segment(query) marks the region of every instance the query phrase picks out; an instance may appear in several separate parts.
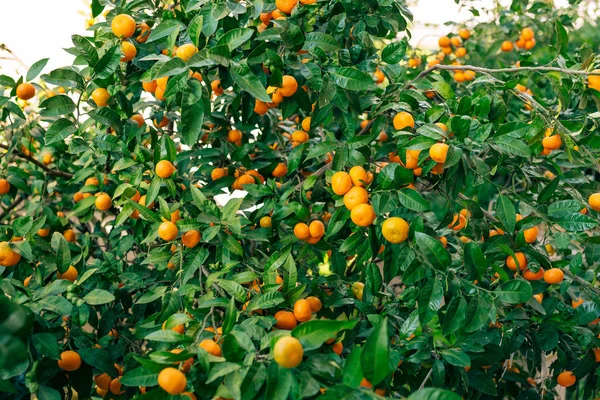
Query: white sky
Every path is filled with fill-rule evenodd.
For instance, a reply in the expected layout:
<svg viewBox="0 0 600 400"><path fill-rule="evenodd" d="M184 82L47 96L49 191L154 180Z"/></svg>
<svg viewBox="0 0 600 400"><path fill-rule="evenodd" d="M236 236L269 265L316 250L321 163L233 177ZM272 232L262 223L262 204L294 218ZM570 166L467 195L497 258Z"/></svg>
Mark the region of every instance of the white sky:
<svg viewBox="0 0 600 400"><path fill-rule="evenodd" d="M0 52L0 73L13 76L17 75L17 69L22 73L26 73L26 68L41 58L49 57L50 61L44 72L62 66L71 64L73 58L62 49L72 46L71 34L86 35L85 24L89 14L88 0L21 0L15 1L1 0L0 23L0 44L5 44L27 67L22 67L18 62L2 59L10 55ZM454 0L414 0L417 4L409 7L414 14L416 23L410 29L413 36L411 44L420 43L422 47L433 48L437 45L437 37L448 33L448 28L442 24L449 20L462 22L469 19L471 15L467 10L460 11ZM486 7L493 4L493 0L481 0L477 2L478 7ZM568 6L568 0L554 0L557 6ZM27 27L23 27L23 21L27 21ZM500 0L505 4L511 0Z"/></svg>

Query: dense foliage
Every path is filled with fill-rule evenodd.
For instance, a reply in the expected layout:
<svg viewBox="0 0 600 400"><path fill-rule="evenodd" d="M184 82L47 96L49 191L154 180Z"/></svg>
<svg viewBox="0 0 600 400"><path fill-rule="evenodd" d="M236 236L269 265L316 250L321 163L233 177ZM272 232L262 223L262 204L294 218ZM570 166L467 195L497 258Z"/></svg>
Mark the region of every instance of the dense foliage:
<svg viewBox="0 0 600 400"><path fill-rule="evenodd" d="M578 10L581 0L568 9L556 9L550 1L514 0L509 9L478 10L476 2L467 2L474 15L492 15L491 22L450 25L437 53L407 46L412 14L402 0L324 0L230 1L92 0L93 22L86 37L73 35L74 65L45 72L46 60L40 60L22 77L0 76L1 169L0 290L0 397L49 399L74 398L323 399L395 398L426 399L552 399L566 387L566 398L593 398L599 392L600 300L598 287L600 187L598 182L600 78L596 73L597 26Z"/></svg>

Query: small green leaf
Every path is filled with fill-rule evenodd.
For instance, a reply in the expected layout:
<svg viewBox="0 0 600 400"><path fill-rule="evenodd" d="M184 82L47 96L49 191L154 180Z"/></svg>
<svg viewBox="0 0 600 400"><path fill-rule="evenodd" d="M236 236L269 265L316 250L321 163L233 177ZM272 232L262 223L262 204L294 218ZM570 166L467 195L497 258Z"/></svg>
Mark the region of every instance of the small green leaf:
<svg viewBox="0 0 600 400"><path fill-rule="evenodd" d="M388 326L387 318L384 318L381 324L374 329L366 340L361 356L361 368L364 376L372 385L376 385L383 381L388 374L389 368L389 349Z"/></svg>

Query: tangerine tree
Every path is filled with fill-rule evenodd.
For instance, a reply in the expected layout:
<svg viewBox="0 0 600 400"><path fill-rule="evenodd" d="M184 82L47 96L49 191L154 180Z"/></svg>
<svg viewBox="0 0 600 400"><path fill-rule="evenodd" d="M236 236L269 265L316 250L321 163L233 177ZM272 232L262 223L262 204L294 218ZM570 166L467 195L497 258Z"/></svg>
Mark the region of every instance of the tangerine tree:
<svg viewBox="0 0 600 400"><path fill-rule="evenodd" d="M402 0L315 0L237 1L92 0L89 35L73 35L73 65L45 72L47 59L38 61L21 77L0 76L2 144L0 275L0 390L9 398L24 398L32 392L38 399L85 398L297 399L306 398L514 399L592 398L598 391L600 292L598 286L600 187L598 183L600 75L596 70L597 27L577 6L557 8L549 1L514 0L507 9L481 10L475 2L464 1L475 17L488 14L490 22L450 23L435 52L408 46L411 12Z"/></svg>

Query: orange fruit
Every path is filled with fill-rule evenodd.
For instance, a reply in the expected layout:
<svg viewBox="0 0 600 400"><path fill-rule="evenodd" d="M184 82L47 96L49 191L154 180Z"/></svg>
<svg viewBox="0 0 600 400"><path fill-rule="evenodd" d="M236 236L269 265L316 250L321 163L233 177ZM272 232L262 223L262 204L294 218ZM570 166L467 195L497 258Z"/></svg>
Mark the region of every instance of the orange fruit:
<svg viewBox="0 0 600 400"><path fill-rule="evenodd" d="M73 266L69 266L69 267L66 272L62 273L57 273L59 279L62 279L67 280L73 282L77 279L78 273L77 269Z"/></svg>
<svg viewBox="0 0 600 400"><path fill-rule="evenodd" d="M307 117L302 120L301 125L302 129L307 132L310 132L311 126L311 117Z"/></svg>
<svg viewBox="0 0 600 400"><path fill-rule="evenodd" d="M275 3L277 9L283 13L287 14L291 14L292 10L297 6L298 0L276 0Z"/></svg>
<svg viewBox="0 0 600 400"><path fill-rule="evenodd" d="M284 97L288 97L293 96L296 92L298 87L298 83L294 77L290 75L284 75L282 78L282 84L281 88L276 91ZM297 0L278 0L280 1L293 2Z"/></svg>
<svg viewBox="0 0 600 400"><path fill-rule="evenodd" d="M295 316L293 312L281 310L275 313L274 317L277 321L275 325L278 329L290 330L294 329L297 325L297 321Z"/></svg>
<svg viewBox="0 0 600 400"><path fill-rule="evenodd" d="M178 235L178 229L175 224L169 221L166 221L162 222L158 229L158 236L162 239L166 241L170 241L175 239Z"/></svg>
<svg viewBox="0 0 600 400"><path fill-rule="evenodd" d="M543 279L544 273L544 272L543 268L539 268L538 272L534 273L533 272L529 270L525 270L522 275L524 279L528 280L529 281L535 281Z"/></svg>
<svg viewBox="0 0 600 400"><path fill-rule="evenodd" d="M504 52L509 52L513 51L514 47L512 42L510 41L503 41L501 45L501 50Z"/></svg>
<svg viewBox="0 0 600 400"><path fill-rule="evenodd" d="M278 163L274 170L271 173L273 177L278 178L285 176L287 174L288 170L286 165L282 163Z"/></svg>
<svg viewBox="0 0 600 400"><path fill-rule="evenodd" d="M534 227L524 230L524 234L525 242L528 243L534 243L536 240L538 235L539 229L536 225Z"/></svg>
<svg viewBox="0 0 600 400"><path fill-rule="evenodd" d="M184 374L180 371L171 367L163 369L159 374L158 379L158 385L164 390L168 393L174 395L182 393L185 389L187 384L187 380Z"/></svg>
<svg viewBox="0 0 600 400"><path fill-rule="evenodd" d="M312 312L317 312L321 310L322 308L322 304L321 300L317 297L313 296L310 296L305 299L309 302Z"/></svg>
<svg viewBox="0 0 600 400"><path fill-rule="evenodd" d="M324 225L321 221L317 220L315 220L310 223L309 228L309 232L311 237L322 237L324 234L325 229Z"/></svg>
<svg viewBox="0 0 600 400"><path fill-rule="evenodd" d="M447 247L448 241L446 237L443 236L439 238L439 239L445 249Z"/></svg>
<svg viewBox="0 0 600 400"><path fill-rule="evenodd" d="M583 304L585 302L584 299L580 298L576 299L578 300L572 300L571 304L573 308L576 308Z"/></svg>
<svg viewBox="0 0 600 400"><path fill-rule="evenodd" d="M456 49L455 52L456 57L462 58L460 57L465 57L467 53L467 51L464 47L460 47Z"/></svg>
<svg viewBox="0 0 600 400"><path fill-rule="evenodd" d="M441 47L449 47L451 44L450 38L449 38L445 36L444 37L440 37L438 41L438 45Z"/></svg>
<svg viewBox="0 0 600 400"><path fill-rule="evenodd" d="M378 84L384 82L385 78L385 76L383 72L378 68L377 68L374 73L375 82Z"/></svg>
<svg viewBox="0 0 600 400"><path fill-rule="evenodd" d="M335 194L339 195L343 195L347 193L352 187L353 182L351 176L347 173L343 171L339 171L334 174L331 181L332 185L332 189Z"/></svg>
<svg viewBox="0 0 600 400"><path fill-rule="evenodd" d="M343 351L343 345L341 342L337 342L333 344L332 348L333 352L337 354L337 355L341 355L341 354Z"/></svg>
<svg viewBox="0 0 600 400"><path fill-rule="evenodd" d="M368 198L369 196L367 191L362 187L358 186L354 186L349 190L346 193L343 198L344 204L350 211L356 206L360 204L364 204L368 202Z"/></svg>
<svg viewBox="0 0 600 400"><path fill-rule="evenodd" d="M260 100L256 99L255 102L254 112L255 112L260 115L263 115L267 113L269 108L268 109L267 103L264 102Z"/></svg>
<svg viewBox="0 0 600 400"><path fill-rule="evenodd" d="M75 242L76 238L76 234L75 233L72 229L68 229L63 232L63 236L64 236L67 242Z"/></svg>
<svg viewBox="0 0 600 400"><path fill-rule="evenodd" d="M0 243L0 265L6 267L11 267L16 265L21 259L21 255L13 250L10 246L8 242L4 241Z"/></svg>
<svg viewBox="0 0 600 400"><path fill-rule="evenodd" d="M7 194L10 190L11 187L9 182L5 179L0 179L0 195L2 195Z"/></svg>
<svg viewBox="0 0 600 400"><path fill-rule="evenodd" d="M448 226L448 228L450 228L455 231L458 231L463 229L466 225L467 221L463 214L455 214L452 221Z"/></svg>
<svg viewBox="0 0 600 400"><path fill-rule="evenodd" d="M367 227L373 224L376 218L376 215L373 208L371 204L359 204L351 209L351 220L357 225L361 227Z"/></svg>
<svg viewBox="0 0 600 400"><path fill-rule="evenodd" d="M30 83L25 82L18 85L16 90L16 94L19 99L24 100L28 100L34 97L35 95L35 87Z"/></svg>
<svg viewBox="0 0 600 400"><path fill-rule="evenodd" d="M186 232L182 235L182 241L184 246L188 248L193 248L199 243L201 239L201 235L199 231L194 229Z"/></svg>
<svg viewBox="0 0 600 400"><path fill-rule="evenodd" d="M363 378L360 384L361 387L369 388L370 389L372 388L372 384L365 378Z"/></svg>
<svg viewBox="0 0 600 400"><path fill-rule="evenodd" d="M447 144L441 143L435 143L429 150L429 154L431 159L440 164L441 164L445 163L449 146Z"/></svg>
<svg viewBox="0 0 600 400"><path fill-rule="evenodd" d="M527 266L527 260L525 256L522 252L516 252L515 255L519 265L520 270L525 270ZM508 256L506 260L506 264L508 268L514 271L517 270L517 264L516 264L514 259L512 256Z"/></svg>
<svg viewBox="0 0 600 400"><path fill-rule="evenodd" d="M119 38L128 38L132 36L135 32L136 28L136 24L134 19L130 16L126 14L121 14L114 17L111 23L111 27L113 34Z"/></svg>
<svg viewBox="0 0 600 400"><path fill-rule="evenodd" d="M227 175L227 170L224 168L220 168L216 167L218 168L214 168L211 173L211 179L214 181L219 179Z"/></svg>
<svg viewBox="0 0 600 400"><path fill-rule="evenodd" d="M271 228L272 226L272 221L270 216L265 216L260 219L259 224L261 228Z"/></svg>
<svg viewBox="0 0 600 400"><path fill-rule="evenodd" d="M58 361L58 366L62 369L66 371L77 371L80 367L82 362L81 358L77 352L69 350L64 351L60 354L60 358Z"/></svg>
<svg viewBox="0 0 600 400"><path fill-rule="evenodd" d="M421 150L413 150L407 149L406 152L406 163L405 168L409 169L415 170L418 166L419 156L421 152Z"/></svg>
<svg viewBox="0 0 600 400"><path fill-rule="evenodd" d="M280 337L273 348L273 354L275 362L280 366L284 368L293 368L297 366L302 362L303 354L303 349L299 340L290 336Z"/></svg>
<svg viewBox="0 0 600 400"><path fill-rule="evenodd" d="M293 312L295 317L298 322L305 322L311 319L312 310L309 302L305 299L299 299L294 303Z"/></svg>
<svg viewBox="0 0 600 400"><path fill-rule="evenodd" d="M469 30L465 28L461 28L458 32L458 34L463 40L467 40L470 38L471 34Z"/></svg>
<svg viewBox="0 0 600 400"><path fill-rule="evenodd" d="M220 357L222 353L221 351L221 347L213 340L209 339L204 339L199 345L199 347L203 349L209 353L210 354Z"/></svg>
<svg viewBox="0 0 600 400"><path fill-rule="evenodd" d="M570 371L564 371L558 375L557 380L558 385L565 387L569 387L575 384L577 379L576 378L574 374Z"/></svg>
<svg viewBox="0 0 600 400"><path fill-rule="evenodd" d="M128 62L135 58L137 51L136 46L131 43L127 41L123 41L121 44L121 51L123 55L120 59L121 62Z"/></svg>
<svg viewBox="0 0 600 400"><path fill-rule="evenodd" d="M564 278L564 274L563 271L558 268L552 268L544 272L544 281L549 284L557 284L562 282Z"/></svg>
<svg viewBox="0 0 600 400"><path fill-rule="evenodd" d="M543 300L544 297L543 294L537 294L533 295L534 299L539 303L541 304Z"/></svg>
<svg viewBox="0 0 600 400"><path fill-rule="evenodd" d="M535 39L531 39L526 41L524 46L526 50L530 50L534 48L532 47L535 47L536 41Z"/></svg>
<svg viewBox="0 0 600 400"><path fill-rule="evenodd" d="M96 88L92 93L91 97L92 99L98 107L102 107L107 105L107 102L110 97L110 95L106 89L104 88Z"/></svg>
<svg viewBox="0 0 600 400"><path fill-rule="evenodd" d="M596 211L599 212L600 212L600 193L595 193L591 195L590 195L588 199L588 203L590 207L591 208Z"/></svg>
<svg viewBox="0 0 600 400"><path fill-rule="evenodd" d="M102 193L97 196L95 201L95 205L97 209L101 211L105 211L109 209L112 205L112 201L111 197L107 194L106 193Z"/></svg>
<svg viewBox="0 0 600 400"><path fill-rule="evenodd" d="M223 94L223 89L221 86L220 80L216 79L218 80L213 80L211 83L211 88L214 94L214 95L218 96Z"/></svg>
<svg viewBox="0 0 600 400"><path fill-rule="evenodd" d="M197 49L195 45L191 43L186 43L188 44L182 44L184 45L178 47L176 51L176 56L186 62L197 52Z"/></svg>
<svg viewBox="0 0 600 400"><path fill-rule="evenodd" d="M197 400L197 398L193 393L189 392L185 392L181 393L181 395L183 398L184 396L189 398L191 400Z"/></svg>
<svg viewBox="0 0 600 400"><path fill-rule="evenodd" d="M542 144L545 149L554 150L559 150L562 145L562 141L561 137L557 134L543 138Z"/></svg>
<svg viewBox="0 0 600 400"><path fill-rule="evenodd" d="M272 19L272 12L268 12L270 13L260 13L260 19L263 24L267 25L269 24L271 19Z"/></svg>
<svg viewBox="0 0 600 400"><path fill-rule="evenodd" d="M108 374L104 373L99 375L94 376L93 380L98 387L103 390L108 390L111 381L111 377Z"/></svg>
<svg viewBox="0 0 600 400"><path fill-rule="evenodd" d="M415 127L415 124L413 116L409 113L403 111L398 113L394 116L393 123L394 129L399 130L403 130L408 127L412 128L411 129Z"/></svg>
<svg viewBox="0 0 600 400"><path fill-rule="evenodd" d="M141 127L145 124L145 121L142 115L140 114L133 114L130 119L135 122L137 123L139 129Z"/></svg>
<svg viewBox="0 0 600 400"><path fill-rule="evenodd" d="M242 138L242 132L236 129L232 130L230 130L227 135L227 140L231 143L235 143L241 140Z"/></svg>
<svg viewBox="0 0 600 400"><path fill-rule="evenodd" d="M355 166L350 169L349 174L353 184L356 186L365 186L368 180L367 173L362 166Z"/></svg>
<svg viewBox="0 0 600 400"><path fill-rule="evenodd" d="M156 164L155 171L157 175L161 178L166 179L171 177L176 170L174 166L170 161L166 160L161 160Z"/></svg>
<svg viewBox="0 0 600 400"><path fill-rule="evenodd" d="M299 223L295 225L294 230L294 235L300 240L304 241L309 239L310 237L310 232L309 227L307 224L303 223Z"/></svg>
<svg viewBox="0 0 600 400"><path fill-rule="evenodd" d="M405 241L408 237L409 230L409 226L407 222L403 219L398 217L393 217L386 219L382 225L382 234L387 241L391 243L401 243Z"/></svg>
<svg viewBox="0 0 600 400"><path fill-rule="evenodd" d="M521 30L521 38L525 40L525 41L530 40L534 38L534 32L531 28L527 27Z"/></svg>
<svg viewBox="0 0 600 400"><path fill-rule="evenodd" d="M111 393L116 394L122 394L123 392L122 390L121 392L122 385L120 381L120 377L118 378L112 379L109 385L109 389Z"/></svg>
<svg viewBox="0 0 600 400"><path fill-rule="evenodd" d="M139 23L138 28L140 29L140 33L135 39L137 43L145 43L149 37L150 33L151 33L151 29L147 23L144 22L140 24Z"/></svg>
<svg viewBox="0 0 600 400"><path fill-rule="evenodd" d="M302 130L297 130L292 133L292 141L299 143L304 143L308 141L309 139L309 134Z"/></svg>

